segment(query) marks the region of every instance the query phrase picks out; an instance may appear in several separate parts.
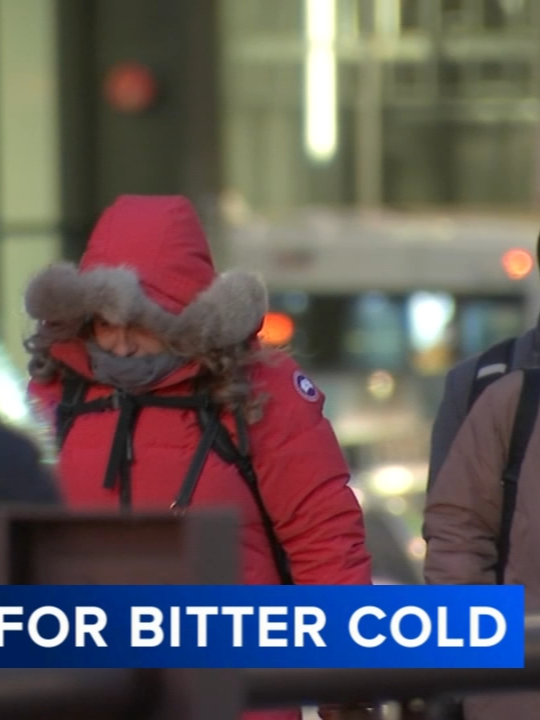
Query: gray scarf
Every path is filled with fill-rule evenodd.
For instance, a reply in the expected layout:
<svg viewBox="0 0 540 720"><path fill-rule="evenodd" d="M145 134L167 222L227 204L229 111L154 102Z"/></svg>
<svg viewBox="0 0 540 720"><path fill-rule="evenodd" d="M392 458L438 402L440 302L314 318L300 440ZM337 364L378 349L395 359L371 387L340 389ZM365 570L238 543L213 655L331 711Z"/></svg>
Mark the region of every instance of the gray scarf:
<svg viewBox="0 0 540 720"><path fill-rule="evenodd" d="M148 355L137 357L120 357L105 351L93 342L87 342L86 346L90 357L92 370L95 378L99 383L112 386L128 392L132 392L150 387L183 365L186 360L165 352L158 355Z"/></svg>

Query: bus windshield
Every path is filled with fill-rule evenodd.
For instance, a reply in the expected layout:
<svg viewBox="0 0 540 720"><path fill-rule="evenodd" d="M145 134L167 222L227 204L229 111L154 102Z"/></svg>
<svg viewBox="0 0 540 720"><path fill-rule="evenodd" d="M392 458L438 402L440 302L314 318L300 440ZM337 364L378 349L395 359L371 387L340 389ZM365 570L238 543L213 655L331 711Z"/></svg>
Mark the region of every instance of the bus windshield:
<svg viewBox="0 0 540 720"><path fill-rule="evenodd" d="M306 369L320 370L372 372L379 369L397 373L410 372L426 375L446 373L450 366L460 359L477 353L496 342L520 332L523 327L523 299L518 296L457 296L451 293L418 291L402 294L368 291L351 294L316 294L303 291L273 292L270 299L270 310L288 317L291 329L290 342L295 355Z"/></svg>
<svg viewBox="0 0 540 720"><path fill-rule="evenodd" d="M300 365L312 375L326 396L325 410L335 429L353 471L364 471L390 463L426 463L430 429L442 395L445 376L450 367L460 360L483 350L491 344L521 332L525 326L523 295L480 295L416 290L398 293L367 291L355 293L315 293L295 290L272 292L270 296L270 322L267 328L267 340L272 341L272 331L280 327L282 336Z"/></svg>

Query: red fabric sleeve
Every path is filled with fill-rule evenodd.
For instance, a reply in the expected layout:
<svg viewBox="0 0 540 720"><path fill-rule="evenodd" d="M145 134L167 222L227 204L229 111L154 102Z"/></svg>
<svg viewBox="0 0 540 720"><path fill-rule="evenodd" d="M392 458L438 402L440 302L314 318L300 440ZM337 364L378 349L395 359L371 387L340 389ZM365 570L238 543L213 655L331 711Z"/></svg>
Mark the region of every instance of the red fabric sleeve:
<svg viewBox="0 0 540 720"><path fill-rule="evenodd" d="M371 584L371 562L366 546L362 511L354 494L348 486L349 471L330 423L323 415L324 396L310 381L293 360L286 357L277 364L263 367L256 381L262 392L268 395L262 420L253 427L253 456L264 503L273 521L278 538L288 555L294 580L298 584Z"/></svg>

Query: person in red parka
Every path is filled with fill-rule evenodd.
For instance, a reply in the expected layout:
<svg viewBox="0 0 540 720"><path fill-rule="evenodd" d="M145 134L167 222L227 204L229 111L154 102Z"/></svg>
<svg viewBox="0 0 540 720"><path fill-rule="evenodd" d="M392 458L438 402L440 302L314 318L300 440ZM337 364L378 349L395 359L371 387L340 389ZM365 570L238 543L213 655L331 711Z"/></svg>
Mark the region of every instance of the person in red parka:
<svg viewBox="0 0 540 720"><path fill-rule="evenodd" d="M61 491L71 508L100 509L128 506L134 510L166 509L176 502L192 507L233 506L241 512L242 576L245 584L276 584L282 581L257 499L238 466L212 451L193 475L193 458L205 432L188 398L205 396L237 445L247 440L261 503L272 524L272 530L287 559L292 581L297 584L371 584L370 557L366 549L362 511L348 484L349 472L330 424L323 414L324 396L289 355L261 347L257 338L266 309L266 290L257 276L238 271L217 274L202 227L188 199L177 196L121 196L100 217L79 267L65 262L50 266L30 281L25 297L27 313L37 322L35 333L25 344L30 354L31 393L56 414L67 385L76 381L79 394L68 401L80 411L70 418L60 413L60 432L64 438L58 467ZM195 479L191 496L182 480L189 472ZM180 397L188 403L186 407L167 406ZM237 418L245 418L244 432Z"/></svg>

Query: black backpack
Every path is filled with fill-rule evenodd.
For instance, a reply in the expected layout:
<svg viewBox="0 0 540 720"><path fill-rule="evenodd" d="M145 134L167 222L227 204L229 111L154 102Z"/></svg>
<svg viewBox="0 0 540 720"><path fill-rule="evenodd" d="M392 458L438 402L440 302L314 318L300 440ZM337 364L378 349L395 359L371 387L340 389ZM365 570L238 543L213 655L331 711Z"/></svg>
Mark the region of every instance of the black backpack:
<svg viewBox="0 0 540 720"><path fill-rule="evenodd" d="M134 458L133 447L133 431L140 412L146 407L156 407L172 409L191 409L196 412L201 432L201 438L176 497L170 507L177 512L185 513L209 453L214 450L226 463L234 464L251 491L259 510L276 566L283 584L293 584L286 555L275 534L272 521L266 509L259 490L258 480L250 454L248 425L240 410L235 415L238 445L234 443L230 433L220 419L220 410L207 393L201 392L188 396L161 396L150 394L133 395L117 389L109 396L86 402L85 397L91 383L77 374L66 374L63 380L62 399L57 409L56 430L58 444L61 448L76 418L80 415L114 409L119 411L117 424L103 486L107 488L114 488L119 483L121 508L129 509L131 505L130 468Z"/></svg>
<svg viewBox="0 0 540 720"><path fill-rule="evenodd" d="M535 423L540 401L540 368L523 368L523 383L514 421L506 465L501 480L503 488L503 501L498 546L498 558L496 568L497 584L504 584L504 573L509 554L511 525L515 508L520 470ZM512 370L512 359L516 338L510 338L491 347L480 356L477 362L468 404L469 411L482 393L490 384Z"/></svg>

